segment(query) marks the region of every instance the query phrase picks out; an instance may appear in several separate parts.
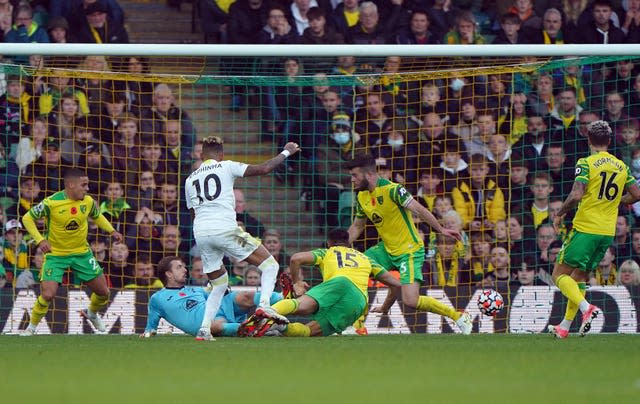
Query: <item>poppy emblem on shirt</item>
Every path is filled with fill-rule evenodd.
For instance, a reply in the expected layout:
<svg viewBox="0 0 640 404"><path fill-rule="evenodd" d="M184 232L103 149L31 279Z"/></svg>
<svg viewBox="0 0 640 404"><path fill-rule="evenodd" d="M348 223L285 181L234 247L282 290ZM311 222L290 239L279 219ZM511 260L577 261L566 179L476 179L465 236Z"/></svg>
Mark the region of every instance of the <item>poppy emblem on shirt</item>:
<svg viewBox="0 0 640 404"><path fill-rule="evenodd" d="M376 205L376 201L375 198L372 197L371 202L371 203L374 207Z"/></svg>
<svg viewBox="0 0 640 404"><path fill-rule="evenodd" d="M70 212L72 215L76 215L77 213L77 209L76 207L72 207L70 211Z"/></svg>
<svg viewBox="0 0 640 404"><path fill-rule="evenodd" d="M179 292L179 296L184 297L187 295L183 292Z"/></svg>

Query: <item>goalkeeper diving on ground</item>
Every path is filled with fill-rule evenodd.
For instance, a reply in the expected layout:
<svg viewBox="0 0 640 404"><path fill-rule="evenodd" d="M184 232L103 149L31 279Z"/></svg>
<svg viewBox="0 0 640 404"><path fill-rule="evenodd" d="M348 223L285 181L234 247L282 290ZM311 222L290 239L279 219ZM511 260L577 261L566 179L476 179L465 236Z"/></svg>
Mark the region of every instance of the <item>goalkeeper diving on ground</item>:
<svg viewBox="0 0 640 404"><path fill-rule="evenodd" d="M147 323L141 338L148 338L156 335L159 323L162 318L186 333L195 336L200 328L204 314L208 293L203 287L186 286L187 274L187 269L183 261L176 255L162 258L158 264L157 273L165 287L153 294L149 301ZM237 330L241 323L247 319L248 312L258 306L260 299L260 292L230 292L223 297L221 305L211 325L211 334L215 336L237 336ZM269 303L274 304L282 299L281 294L273 292Z"/></svg>

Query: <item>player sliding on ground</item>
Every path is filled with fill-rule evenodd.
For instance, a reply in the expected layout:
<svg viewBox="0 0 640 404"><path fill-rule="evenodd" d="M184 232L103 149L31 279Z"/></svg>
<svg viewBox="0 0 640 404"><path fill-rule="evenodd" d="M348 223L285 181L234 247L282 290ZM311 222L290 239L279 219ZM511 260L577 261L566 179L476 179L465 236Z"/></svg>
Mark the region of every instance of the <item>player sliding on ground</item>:
<svg viewBox="0 0 640 404"><path fill-rule="evenodd" d="M23 223L40 251L46 255L40 274L41 291L31 312L30 324L20 335L25 336L35 335L37 326L42 318L46 315L50 302L55 296L59 285L66 270L71 269L76 280L84 282L92 291L88 308L81 311L81 315L89 320L98 331L105 332L105 327L97 313L108 304L109 289L101 267L94 257L87 241L88 225L88 217L92 218L100 229L110 234L115 241L122 242L123 238L100 212L97 202L87 194L89 187L89 180L86 173L76 168L71 168L64 174L64 189L52 195L30 209L23 217ZM45 237L40 233L35 222L39 218L45 218L47 231Z"/></svg>
<svg viewBox="0 0 640 404"><path fill-rule="evenodd" d="M389 286L399 287L400 283L394 277L363 254L349 247L349 235L345 230L337 229L329 232L326 248L297 253L292 256L289 267L293 278L293 293L298 298L281 300L272 307L277 313L284 316L292 314L312 317L312 321L306 324L298 323L278 324L276 319L260 308L240 328L238 335L259 337L271 331L277 331L289 337L327 336L336 333L340 333L366 312L368 305L368 283L370 274ZM323 282L307 291L308 286L302 278L301 265L317 265L322 275Z"/></svg>
<svg viewBox="0 0 640 404"><path fill-rule="evenodd" d="M264 175L270 173L287 158L300 150L297 144L290 142L285 145L283 151L275 157L259 165L250 165L224 159L223 142L218 136L211 136L203 140L202 152L203 164L186 179L185 190L187 207L195 212L193 233L203 261L203 271L208 277L212 289L207 300L206 308L200 329L196 336L196 340L213 340L210 330L211 323L220 306L223 297L227 290L228 278L226 270L221 264L224 255L255 265L261 272L261 296L260 307L267 311L271 310L269 300L274 288L279 268L278 262L259 241L237 225L233 187L235 178Z"/></svg>
<svg viewBox="0 0 640 404"><path fill-rule="evenodd" d="M176 256L170 256L162 259L158 264L157 273L165 287L153 294L149 301L147 323L144 333L140 335L141 339L155 336L160 319L163 318L173 325L186 333L194 336L198 333L204 314L208 294L202 287L186 286L187 270L181 258ZM210 327L211 335L235 337L241 323L247 319L248 312L257 306L260 296L259 292L232 292L224 295L219 311L215 314L215 318ZM272 304L282 299L281 294L273 292L270 297Z"/></svg>
<svg viewBox="0 0 640 404"><path fill-rule="evenodd" d="M422 269L425 257L424 243L418 233L411 214L418 216L435 231L449 237L461 240L460 231L444 228L430 212L413 198L411 194L401 185L382 178L377 174L375 160L371 155L361 155L346 164L350 171L353 185L358 192L355 210L355 218L348 230L350 243L354 242L364 230L367 218L374 224L382 241L367 250L365 254L386 269L397 268L400 273L400 291L403 304L419 311L427 311L446 316L454 320L464 335L472 332L472 322L468 312L461 313L433 298L419 294L422 277ZM389 293L382 307L375 310L386 314L393 303L397 292Z"/></svg>
<svg viewBox="0 0 640 404"><path fill-rule="evenodd" d="M578 204L578 208L573 221L573 227L566 239L557 257L552 276L556 285L569 300L563 321L558 325L548 325L548 331L559 338L568 338L569 330L579 308L582 312L582 321L579 332L582 337L590 330L592 321L600 315L601 309L585 300L586 286L589 272L595 270L613 241L620 202L631 203L640 199L640 189L626 164L607 152L613 133L608 123L600 120L592 122L588 127L588 140L591 151L591 156L579 159L576 165L574 184L570 193L555 217L553 224L557 231L563 222L565 215ZM631 193L622 197L623 189Z"/></svg>

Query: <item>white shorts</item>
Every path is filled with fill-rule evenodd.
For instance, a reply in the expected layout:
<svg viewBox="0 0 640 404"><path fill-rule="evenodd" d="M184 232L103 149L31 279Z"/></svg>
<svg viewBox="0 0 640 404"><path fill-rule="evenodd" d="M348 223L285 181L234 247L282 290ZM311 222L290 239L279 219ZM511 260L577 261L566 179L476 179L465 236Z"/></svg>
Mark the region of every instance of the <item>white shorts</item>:
<svg viewBox="0 0 640 404"><path fill-rule="evenodd" d="M222 260L225 255L240 261L244 260L256 250L262 243L241 228L241 227L237 227L224 233L200 236L195 236L196 242L200 252L203 263L203 273L210 273L219 270L222 264Z"/></svg>

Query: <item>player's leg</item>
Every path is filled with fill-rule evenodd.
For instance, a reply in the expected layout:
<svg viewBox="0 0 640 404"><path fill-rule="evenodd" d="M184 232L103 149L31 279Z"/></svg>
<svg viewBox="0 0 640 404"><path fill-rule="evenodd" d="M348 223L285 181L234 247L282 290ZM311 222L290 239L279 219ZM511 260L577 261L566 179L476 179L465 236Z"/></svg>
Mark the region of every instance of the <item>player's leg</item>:
<svg viewBox="0 0 640 404"><path fill-rule="evenodd" d="M196 336L196 340L212 340L211 331L211 324L219 310L228 286L228 277L227 272L222 263L223 253L218 247L218 241L215 236L206 236L204 237L199 237L196 241L200 249L203 266L203 271L208 277L211 290L207 298L203 319L199 330Z"/></svg>
<svg viewBox="0 0 640 404"><path fill-rule="evenodd" d="M57 292L58 286L61 281L65 271L70 265L70 261L64 257L57 257L50 254L46 254L39 277L41 282L40 287L40 294L37 298L31 313L30 322L27 328L20 334L23 336L30 336L35 334L37 326L41 320L47 313L50 304Z"/></svg>
<svg viewBox="0 0 640 404"><path fill-rule="evenodd" d="M420 295L420 284L422 281L422 267L424 263L424 248L415 252L404 254L397 257L392 257L395 266L400 269L401 295L403 304L419 311L427 311L451 318L465 335L471 334L472 329L472 323L471 318L466 312L462 313L432 297L424 295Z"/></svg>
<svg viewBox="0 0 640 404"><path fill-rule="evenodd" d="M261 287L262 297L259 303L259 307L266 308L270 307L269 297L274 290L279 268L279 264L263 245L259 245L245 260L251 264L258 267L261 272Z"/></svg>
<svg viewBox="0 0 640 404"><path fill-rule="evenodd" d="M77 279L83 282L89 287L92 292L88 308L81 311L81 315L89 320L97 331L104 332L105 327L97 313L107 306L110 294L106 279L103 273L103 269L90 251L89 252L71 257L71 268Z"/></svg>

